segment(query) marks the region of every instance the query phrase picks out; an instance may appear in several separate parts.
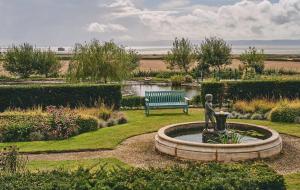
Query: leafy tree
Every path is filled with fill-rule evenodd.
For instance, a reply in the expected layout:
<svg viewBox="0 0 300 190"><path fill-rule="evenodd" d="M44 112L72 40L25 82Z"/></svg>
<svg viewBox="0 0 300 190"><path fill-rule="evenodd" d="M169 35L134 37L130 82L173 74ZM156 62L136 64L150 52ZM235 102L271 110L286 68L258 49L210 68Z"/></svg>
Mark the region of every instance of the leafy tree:
<svg viewBox="0 0 300 190"><path fill-rule="evenodd" d="M8 71L13 74L21 76L23 78L27 78L33 74L39 74L44 75L47 77L51 75L53 76L58 74L59 70L61 66L56 56L50 49L46 52L42 52L39 50L33 48L33 46L27 43L25 43L19 46L14 46L10 49L8 51L4 56L4 62L3 67Z"/></svg>
<svg viewBox="0 0 300 190"><path fill-rule="evenodd" d="M8 71L11 73L21 76L23 78L28 78L30 75L35 73L35 69L37 61L37 60L33 46L27 43L25 43L19 46L14 46L10 49L8 51L5 55L4 58L4 62L3 67Z"/></svg>
<svg viewBox="0 0 300 190"><path fill-rule="evenodd" d="M107 83L109 81L120 81L130 76L133 70L138 66L139 62L139 58L136 52L132 50L127 51L124 47L117 46L114 42L109 42L101 43L96 40L94 40L89 43L75 45L75 54L71 63L69 67L68 74L68 79L73 82L84 81L103 82Z"/></svg>
<svg viewBox="0 0 300 190"><path fill-rule="evenodd" d="M204 72L208 72L210 67L213 67L217 69L220 73L222 66L226 65L230 65L232 60L231 57L231 46L224 41L223 39L215 37L210 37L212 38L206 38L204 42L196 49L196 56L198 63L198 67L199 69L203 69Z"/></svg>
<svg viewBox="0 0 300 190"><path fill-rule="evenodd" d="M243 64L245 65L246 69L249 68L250 68L254 69L256 73L261 74L263 73L264 69L264 64L265 58L264 51L263 49L259 51L259 50L254 47L249 47L249 49L248 50L244 50L246 51L240 55L240 59Z"/></svg>
<svg viewBox="0 0 300 190"><path fill-rule="evenodd" d="M61 65L55 54L50 49L46 52L37 51L36 53L37 59L36 68L37 74L44 75L47 77L51 76L53 77L58 76Z"/></svg>
<svg viewBox="0 0 300 190"><path fill-rule="evenodd" d="M178 68L186 73L188 73L189 70L194 60L194 48L190 41L187 39L183 38L181 39L175 38L174 43L173 41L173 46L170 52L166 55L164 59L170 69Z"/></svg>

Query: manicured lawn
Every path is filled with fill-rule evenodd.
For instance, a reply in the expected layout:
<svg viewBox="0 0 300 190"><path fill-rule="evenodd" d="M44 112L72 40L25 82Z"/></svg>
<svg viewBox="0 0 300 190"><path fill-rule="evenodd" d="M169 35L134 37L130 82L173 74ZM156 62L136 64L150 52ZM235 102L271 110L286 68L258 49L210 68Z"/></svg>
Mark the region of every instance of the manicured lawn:
<svg viewBox="0 0 300 190"><path fill-rule="evenodd" d="M300 188L300 173L295 173L297 174L292 174L286 175L284 176L286 184L287 184L287 189L290 190L299 190Z"/></svg>
<svg viewBox="0 0 300 190"><path fill-rule="evenodd" d="M93 171L98 169L102 167L106 169L111 169L115 167L129 167L128 165L119 160L115 158L101 158L97 159L91 159L75 160L55 161L32 161L28 162L27 167L28 170L32 172L38 171L57 170L61 170L59 169L71 171L79 169L80 167L90 169Z"/></svg>
<svg viewBox="0 0 300 190"><path fill-rule="evenodd" d="M173 110L154 110L149 117L144 117L144 110L132 111L124 111L129 120L129 123L122 125L109 128L104 128L94 132L85 133L66 140L52 141L45 141L9 143L0 143L0 147L11 145L17 145L20 149L21 152L43 152L45 151L52 152L84 150L97 149L112 149L129 137L145 133L154 132L166 125L176 123L194 121L199 121L204 119L203 113L203 109L190 109L190 115L182 114L182 111L177 109ZM300 137L300 124L289 124L275 123L267 121L239 120L233 120L235 121L252 123L267 126L283 133L295 135Z"/></svg>

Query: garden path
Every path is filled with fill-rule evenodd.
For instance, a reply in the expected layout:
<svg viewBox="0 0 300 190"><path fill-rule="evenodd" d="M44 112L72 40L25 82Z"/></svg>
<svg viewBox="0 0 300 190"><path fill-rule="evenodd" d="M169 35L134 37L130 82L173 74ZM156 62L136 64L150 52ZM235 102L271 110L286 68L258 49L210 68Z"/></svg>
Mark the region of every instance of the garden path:
<svg viewBox="0 0 300 190"><path fill-rule="evenodd" d="M56 153L46 154L28 154L28 160L46 160L50 161L73 160L103 158L113 157L118 159L130 165L138 167L163 167L167 165L171 165L177 163L185 163L169 156L163 155L156 152L154 146L154 139L155 133L149 133L129 138L121 143L116 149L112 150L87 151L83 152ZM283 153L275 158L264 160L268 164L278 172L282 174L294 173L300 171L300 138L295 137L287 135L281 134L283 141Z"/></svg>

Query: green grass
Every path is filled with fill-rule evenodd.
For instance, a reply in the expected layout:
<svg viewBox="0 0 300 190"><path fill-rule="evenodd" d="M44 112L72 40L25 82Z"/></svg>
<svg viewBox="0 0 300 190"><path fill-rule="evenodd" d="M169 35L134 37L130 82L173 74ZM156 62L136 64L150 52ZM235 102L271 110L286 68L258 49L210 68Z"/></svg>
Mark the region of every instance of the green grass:
<svg viewBox="0 0 300 190"><path fill-rule="evenodd" d="M292 174L286 175L284 176L286 184L287 184L287 189L290 190L299 190L300 188L300 173L295 173L297 174Z"/></svg>
<svg viewBox="0 0 300 190"><path fill-rule="evenodd" d="M112 149L129 137L145 133L154 132L166 125L176 123L194 121L199 121L204 119L203 113L203 109L190 109L190 115L182 114L182 111L178 109L172 109L168 110L156 110L149 112L152 114L148 117L145 117L143 110L131 111L124 111L130 121L126 124L109 128L105 128L92 132L82 134L65 140L51 141L22 142L12 143L0 143L0 147L11 145L17 145L20 149L21 152L49 152L72 151L81 150L104 149ZM275 123L267 121L239 120L235 120L233 121L246 122L260 125L264 125L283 133L294 135L300 137L300 124L289 124Z"/></svg>
<svg viewBox="0 0 300 190"><path fill-rule="evenodd" d="M93 170L96 170L102 167L106 169L112 169L116 167L128 167L130 166L121 161L115 158L99 158L97 159L90 159L74 160L54 161L38 161L40 160L33 161L29 161L26 167L29 171L34 172L39 171L60 170L65 170L72 171L76 170L80 168L85 168Z"/></svg>

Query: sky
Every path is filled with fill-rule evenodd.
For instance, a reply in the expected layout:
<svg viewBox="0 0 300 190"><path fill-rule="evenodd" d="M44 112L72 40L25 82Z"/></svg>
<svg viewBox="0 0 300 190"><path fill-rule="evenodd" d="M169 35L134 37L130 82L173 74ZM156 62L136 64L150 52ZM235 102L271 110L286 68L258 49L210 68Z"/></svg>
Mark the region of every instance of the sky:
<svg viewBox="0 0 300 190"><path fill-rule="evenodd" d="M200 40L206 37L215 36L223 38L227 40L253 40L300 39L300 0L0 0L0 46L27 42L38 45L45 46L68 46L93 39L97 39L103 41L114 40L118 42L135 42L172 40L176 37L186 37L192 40Z"/></svg>

